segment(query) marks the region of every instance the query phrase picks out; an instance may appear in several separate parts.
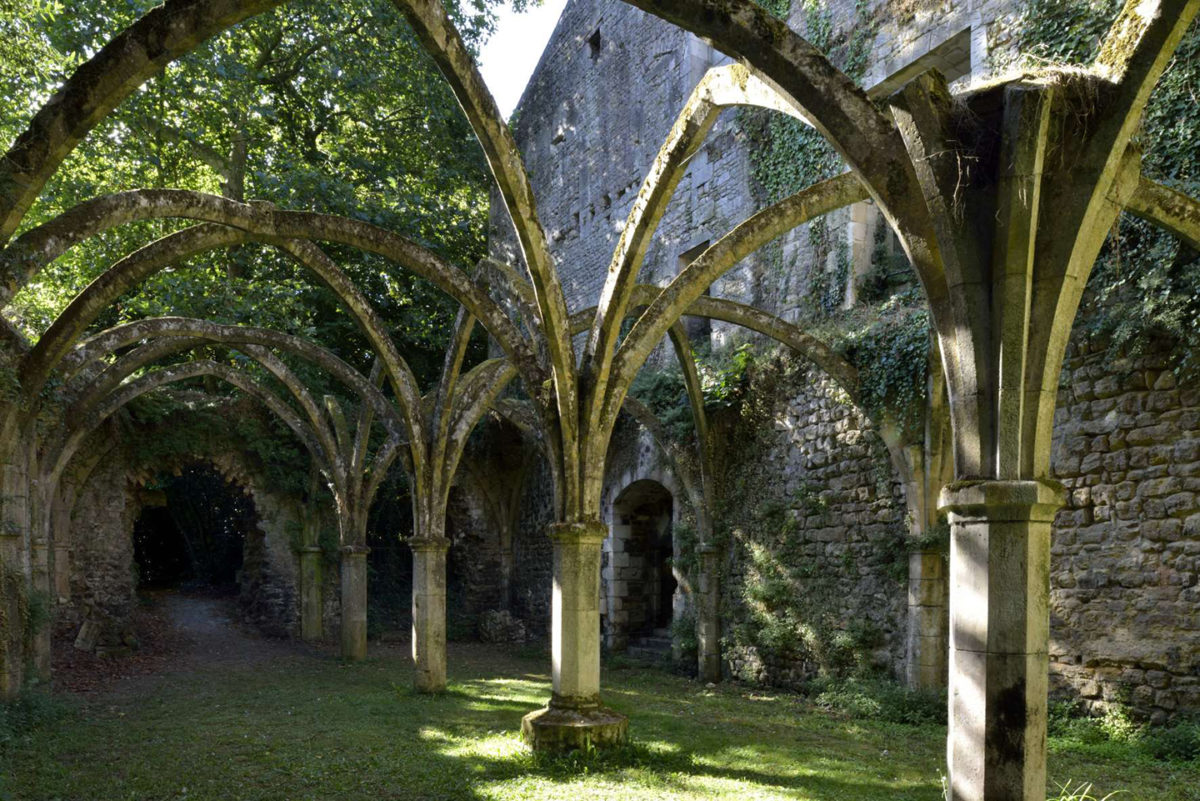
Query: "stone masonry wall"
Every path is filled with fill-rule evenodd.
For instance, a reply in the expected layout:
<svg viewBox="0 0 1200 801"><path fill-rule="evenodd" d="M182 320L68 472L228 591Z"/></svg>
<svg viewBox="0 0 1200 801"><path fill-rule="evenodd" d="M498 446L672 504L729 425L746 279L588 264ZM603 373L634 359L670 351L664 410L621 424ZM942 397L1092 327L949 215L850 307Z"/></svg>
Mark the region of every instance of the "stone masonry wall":
<svg viewBox="0 0 1200 801"><path fill-rule="evenodd" d="M1055 690L1079 695L1095 712L1114 702L1132 706L1139 715L1161 722L1179 709L1200 710L1200 395L1200 387L1178 387L1168 365L1158 354L1111 365L1102 354L1077 347L1067 358L1057 409L1053 471L1071 492L1068 505L1055 520L1052 551L1051 658Z"/></svg>
<svg viewBox="0 0 1200 801"><path fill-rule="evenodd" d="M1200 611L1196 571L1200 526L1195 497L1200 488L1196 389L1172 387L1168 364L1153 360L1115 366L1077 348L1067 362L1056 421L1055 473L1071 490L1071 502L1056 521L1052 565L1052 668L1056 690L1081 696L1093 709L1118 701L1157 721L1181 710L1200 710ZM756 471L771 477L754 492L732 490L724 524L732 543L725 579L725 604L745 621L758 604L757 638L727 629L727 656L737 675L787 684L810 674L823 658L816 647L763 648L760 635L796 609L744 597L742 577L771 564L755 564L752 554L777 549L792 599L811 597L817 578L829 585L825 634L878 643L857 649L899 675L903 663L904 589L895 543L904 508L880 444L865 422L815 378L754 400L773 410L760 440L733 439L726 466L731 477ZM615 244L641 182L692 87L722 57L694 38L617 0L571 0L517 112L517 133L572 311L595 304ZM865 19L875 26L863 84L883 95L930 66L963 83L1006 68L1014 61L1014 33L1022 4L1014 0L838 0L814 6L829 16L835 40ZM691 163L650 247L641 280L663 284L678 271L683 254L719 236L757 209L748 141L734 114L726 113ZM804 227L742 264L714 286L711 293L757 304L794 320L821 265ZM549 591L548 480L544 474L528 485L514 540L516 582L539 609ZM870 207L831 215L828 228L857 261L871 242L860 227L875 211ZM610 460L645 471L666 470L664 461L638 443L614 447ZM492 252L515 263L509 223L493 203ZM788 22L803 33L811 20L807 9L795 2ZM730 328L713 325L713 347L728 344ZM609 498L621 489L623 467L610 472Z"/></svg>
<svg viewBox="0 0 1200 801"><path fill-rule="evenodd" d="M728 667L736 677L793 687L820 672L877 671L901 675L905 654L906 600L905 504L901 487L893 475L884 446L871 425L827 377L792 362L774 362L763 369L776 374L763 414L725 428L720 453L725 461L721 503L730 540L723 584L723 633Z"/></svg>
<svg viewBox="0 0 1200 801"><path fill-rule="evenodd" d="M71 548L70 601L59 610L59 624L66 629L76 629L89 619L97 623L100 646L116 646L125 634L135 601L136 579L132 532L143 505L141 489L148 472L135 470L118 445L84 480L70 519L69 543ZM303 510L298 500L273 493L258 482L235 454L218 454L206 460L234 483L234 489L249 492L255 507L256 531L248 533L241 576L242 607L246 619L267 634L290 637L299 633L298 566L294 546ZM326 596L336 594L335 581L326 585ZM97 447L114 444L96 442ZM335 579L337 570L327 572Z"/></svg>

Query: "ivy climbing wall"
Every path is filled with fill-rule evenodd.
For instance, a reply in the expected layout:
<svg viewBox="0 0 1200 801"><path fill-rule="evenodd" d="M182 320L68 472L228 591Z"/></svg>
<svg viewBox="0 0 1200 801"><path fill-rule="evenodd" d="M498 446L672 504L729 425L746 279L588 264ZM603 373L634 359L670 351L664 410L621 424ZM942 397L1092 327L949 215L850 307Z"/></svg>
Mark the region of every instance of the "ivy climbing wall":
<svg viewBox="0 0 1200 801"><path fill-rule="evenodd" d="M830 383L790 360L776 362L763 344L718 323L695 339L721 444L723 479L715 526L726 552L723 564L726 668L744 679L789 684L823 671L879 670L902 676L906 539L903 502L890 464L869 419L885 408L898 412L906 440L918 445L927 371L928 322L923 299L906 261L870 204L861 204L795 230L747 260L713 287L711 293L762 306L819 334L860 368L864 409L853 409ZM1053 468L1073 492L1054 529L1053 668L1057 690L1099 711L1108 704L1125 704L1147 719L1200 708L1196 556L1200 541L1194 495L1200 491L1194 368L1200 273L1172 241L1125 221L1098 265L1064 376ZM697 40L615 0L572 0L515 116L517 131L572 310L596 302L613 247L643 178L692 86L723 57ZM761 0L879 98L925 69L938 68L957 87L1005 71L1087 59L1104 31L1116 0ZM843 169L832 149L804 124L757 112L727 112L689 166L648 254L641 280L664 284L686 258L761 207ZM1200 124L1194 93L1200 36L1193 32L1155 95L1144 136L1147 170L1195 194ZM681 442L691 436L680 386L667 356L654 360L635 393L653 406ZM670 469L641 435L616 438L610 457L608 499L629 476ZM516 572L531 571L523 559L545 557L541 515L530 511L518 522ZM512 234L493 206L492 249L513 260ZM546 510L547 484L543 481L526 492L530 510ZM688 541L689 511L677 513L677 539ZM677 544L678 567L686 573L694 563Z"/></svg>

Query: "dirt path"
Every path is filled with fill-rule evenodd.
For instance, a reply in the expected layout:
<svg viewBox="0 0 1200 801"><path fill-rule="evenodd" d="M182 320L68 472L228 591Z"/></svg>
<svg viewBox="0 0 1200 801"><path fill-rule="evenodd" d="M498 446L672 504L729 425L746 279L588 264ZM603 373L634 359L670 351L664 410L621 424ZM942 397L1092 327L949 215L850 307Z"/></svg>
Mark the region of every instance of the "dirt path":
<svg viewBox="0 0 1200 801"><path fill-rule="evenodd" d="M237 620L236 601L228 598L212 598L170 594L163 597L163 612L169 624L185 643L185 647L176 654L178 664L171 667L193 667L213 664L251 666L294 651L292 643L264 638Z"/></svg>
<svg viewBox="0 0 1200 801"><path fill-rule="evenodd" d="M56 689L89 695L133 691L164 676L214 667L223 668L252 667L308 649L296 643L263 637L251 628L238 621L236 600L232 598L172 593L157 593L151 596L152 603L136 610L134 624L140 643L138 650L130 656L102 657L73 648L72 632L66 632L54 642L53 665L53 684Z"/></svg>

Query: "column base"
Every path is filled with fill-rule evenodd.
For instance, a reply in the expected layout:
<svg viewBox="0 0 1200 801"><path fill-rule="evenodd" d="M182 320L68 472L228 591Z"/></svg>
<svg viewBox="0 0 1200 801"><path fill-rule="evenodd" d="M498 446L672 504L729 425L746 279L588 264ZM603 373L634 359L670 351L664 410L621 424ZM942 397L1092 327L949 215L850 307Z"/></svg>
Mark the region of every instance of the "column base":
<svg viewBox="0 0 1200 801"><path fill-rule="evenodd" d="M612 747L624 744L628 741L628 717L602 706L580 708L560 707L551 705L526 715L522 720L522 737L534 751L549 752L562 752Z"/></svg>

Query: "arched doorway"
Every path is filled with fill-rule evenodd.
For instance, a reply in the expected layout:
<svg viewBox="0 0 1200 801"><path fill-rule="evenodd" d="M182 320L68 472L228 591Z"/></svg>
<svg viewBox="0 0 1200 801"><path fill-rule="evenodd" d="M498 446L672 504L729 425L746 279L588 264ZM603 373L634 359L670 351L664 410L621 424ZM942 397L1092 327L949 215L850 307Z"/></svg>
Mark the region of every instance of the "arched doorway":
<svg viewBox="0 0 1200 801"><path fill-rule="evenodd" d="M669 652L670 644L669 628L674 616L674 600L677 584L673 571L674 546L672 532L674 506L672 494L657 481L643 479L632 483L619 493L613 503L610 541L606 550L607 563L604 567L607 591L606 637L609 647L615 650L625 650L631 647L656 646Z"/></svg>
<svg viewBox="0 0 1200 801"><path fill-rule="evenodd" d="M211 465L196 461L173 474L159 475L138 491L141 510L133 525L133 544L138 590L198 590L248 594L255 565L262 560L262 544L253 502L240 488L229 482Z"/></svg>

